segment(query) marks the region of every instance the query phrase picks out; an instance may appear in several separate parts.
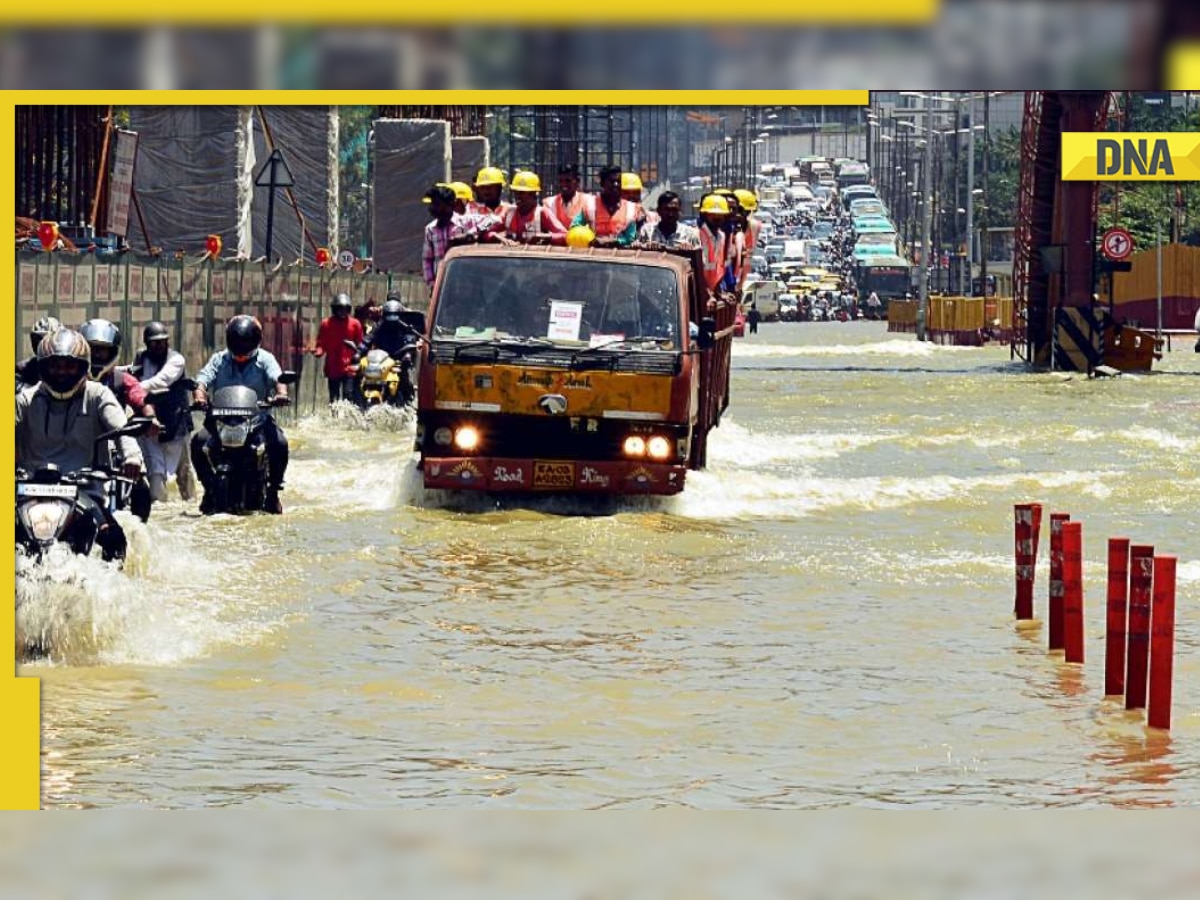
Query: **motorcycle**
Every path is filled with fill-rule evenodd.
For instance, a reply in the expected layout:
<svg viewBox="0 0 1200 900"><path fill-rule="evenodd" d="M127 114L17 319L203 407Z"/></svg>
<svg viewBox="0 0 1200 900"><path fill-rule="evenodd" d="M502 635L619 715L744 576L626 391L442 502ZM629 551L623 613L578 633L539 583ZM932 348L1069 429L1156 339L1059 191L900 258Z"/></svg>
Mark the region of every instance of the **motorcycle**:
<svg viewBox="0 0 1200 900"><path fill-rule="evenodd" d="M255 390L244 386L229 386L216 391L207 404L197 403L191 406L192 410L206 412L205 426L210 435L208 451L213 471L211 513L239 513L265 510L266 493L269 471L266 443L262 432L265 410L280 404L260 401ZM295 372L283 372L278 383L292 385L296 380Z"/></svg>
<svg viewBox="0 0 1200 900"><path fill-rule="evenodd" d="M96 438L92 466L66 474L51 463L31 472L20 467L16 472L16 542L30 556L40 559L56 544L66 544L76 554L87 556L96 544L101 526L108 522L110 528L116 527L111 512L127 507L134 481L121 476L98 460L107 442L119 437L139 437L152 425L150 418L132 419L125 427L108 432ZM124 558L124 541L122 533L119 538L100 540L105 561Z"/></svg>
<svg viewBox="0 0 1200 900"><path fill-rule="evenodd" d="M392 356L382 349L372 349L359 360L356 390L362 408L368 408L382 404L402 407L406 402L402 394L402 367Z"/></svg>
<svg viewBox="0 0 1200 900"><path fill-rule="evenodd" d="M358 361L357 394L360 406L367 408L384 403L395 406L413 406L416 393L416 373L418 348L426 325L424 313L407 310L401 313L401 325L406 334L403 345L393 355L380 348L371 349Z"/></svg>

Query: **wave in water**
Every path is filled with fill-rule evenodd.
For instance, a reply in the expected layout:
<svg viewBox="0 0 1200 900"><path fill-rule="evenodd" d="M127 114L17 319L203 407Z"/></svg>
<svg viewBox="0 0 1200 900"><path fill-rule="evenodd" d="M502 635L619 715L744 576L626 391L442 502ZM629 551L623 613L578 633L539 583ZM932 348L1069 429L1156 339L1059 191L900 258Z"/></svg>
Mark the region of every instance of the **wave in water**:
<svg viewBox="0 0 1200 900"><path fill-rule="evenodd" d="M849 452L896 439L900 436L899 432L859 433L817 433L772 435L756 432L742 426L726 416L717 430L712 433L709 444L709 464L727 464L741 466L752 466L778 462L799 462L835 458Z"/></svg>
<svg viewBox="0 0 1200 900"><path fill-rule="evenodd" d="M978 497L984 493L1024 491L1073 487L1093 496L1105 496L1109 490L1103 483L1104 472L1081 472L1017 473L967 478L950 476L916 477L812 478L808 477L786 478L756 471L734 470L689 472L686 490L671 500L670 511L688 517L706 519L735 518L759 518L780 519L797 518L837 509L876 511L916 504L935 503L962 497Z"/></svg>
<svg viewBox="0 0 1200 900"><path fill-rule="evenodd" d="M733 359L742 359L804 356L825 357L869 355L874 356L913 358L927 358L971 351L978 352L978 348L962 347L901 339L893 339L883 341L859 344L813 345L786 345L733 342Z"/></svg>

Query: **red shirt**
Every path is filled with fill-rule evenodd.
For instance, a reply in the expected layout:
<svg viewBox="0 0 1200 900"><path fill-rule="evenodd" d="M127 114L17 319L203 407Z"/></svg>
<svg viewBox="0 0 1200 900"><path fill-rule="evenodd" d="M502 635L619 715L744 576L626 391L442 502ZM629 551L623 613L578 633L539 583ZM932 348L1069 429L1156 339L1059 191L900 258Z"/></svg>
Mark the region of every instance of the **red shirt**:
<svg viewBox="0 0 1200 900"><path fill-rule="evenodd" d="M350 317L343 319L328 317L321 322L317 338L315 355L325 357L324 372L327 379L334 379L354 375L354 368L352 362L355 352L343 342L349 339L356 347L362 342L364 335L363 326L357 319Z"/></svg>

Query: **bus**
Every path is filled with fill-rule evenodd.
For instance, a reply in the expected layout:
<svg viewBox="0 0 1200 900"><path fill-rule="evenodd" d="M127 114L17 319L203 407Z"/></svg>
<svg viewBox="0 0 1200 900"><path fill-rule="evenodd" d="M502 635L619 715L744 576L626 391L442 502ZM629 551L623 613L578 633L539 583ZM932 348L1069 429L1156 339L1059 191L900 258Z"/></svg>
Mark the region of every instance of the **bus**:
<svg viewBox="0 0 1200 900"><path fill-rule="evenodd" d="M839 190L850 186L861 185L868 185L870 181L870 169L865 163L857 162L848 162L839 167L836 178L836 182Z"/></svg>
<svg viewBox="0 0 1200 900"><path fill-rule="evenodd" d="M886 312L887 300L894 298L901 298L912 292L912 264L901 256L878 255L861 258L855 262L855 279L860 306L864 303L873 291L883 303L883 308Z"/></svg>

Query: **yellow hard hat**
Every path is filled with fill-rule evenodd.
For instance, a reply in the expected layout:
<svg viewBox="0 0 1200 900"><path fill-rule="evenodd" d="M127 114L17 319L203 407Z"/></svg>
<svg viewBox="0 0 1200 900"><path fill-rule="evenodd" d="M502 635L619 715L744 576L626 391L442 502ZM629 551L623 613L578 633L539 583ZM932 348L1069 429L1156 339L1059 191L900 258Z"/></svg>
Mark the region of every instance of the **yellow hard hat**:
<svg viewBox="0 0 1200 900"><path fill-rule="evenodd" d="M712 193L736 199L736 193L732 190L728 188L717 188L712 191Z"/></svg>
<svg viewBox="0 0 1200 900"><path fill-rule="evenodd" d="M568 232L566 238L566 242L569 247L582 248L589 247L595 239L596 235L592 229L585 225L579 225L571 228Z"/></svg>
<svg viewBox="0 0 1200 900"><path fill-rule="evenodd" d="M621 175L621 191L643 190L643 184L638 174L630 172L623 172Z"/></svg>
<svg viewBox="0 0 1200 900"><path fill-rule="evenodd" d="M540 180L537 174L529 171L521 171L514 174L510 185L511 191L536 192L541 192Z"/></svg>
<svg viewBox="0 0 1200 900"><path fill-rule="evenodd" d="M495 167L485 167L480 169L474 183L475 187L493 185L499 185L503 186L506 182L503 171Z"/></svg>
<svg viewBox="0 0 1200 900"><path fill-rule="evenodd" d="M715 194L710 194L703 198L700 207L700 213L712 214L727 215L730 213L730 208L726 199L722 196Z"/></svg>
<svg viewBox="0 0 1200 900"><path fill-rule="evenodd" d="M467 184L460 181L452 182L448 185L454 192L457 199L469 202L473 199L473 193L471 187Z"/></svg>
<svg viewBox="0 0 1200 900"><path fill-rule="evenodd" d="M744 189L735 189L734 194L740 205L744 209L751 212L757 208L757 200L756 196L752 191Z"/></svg>

